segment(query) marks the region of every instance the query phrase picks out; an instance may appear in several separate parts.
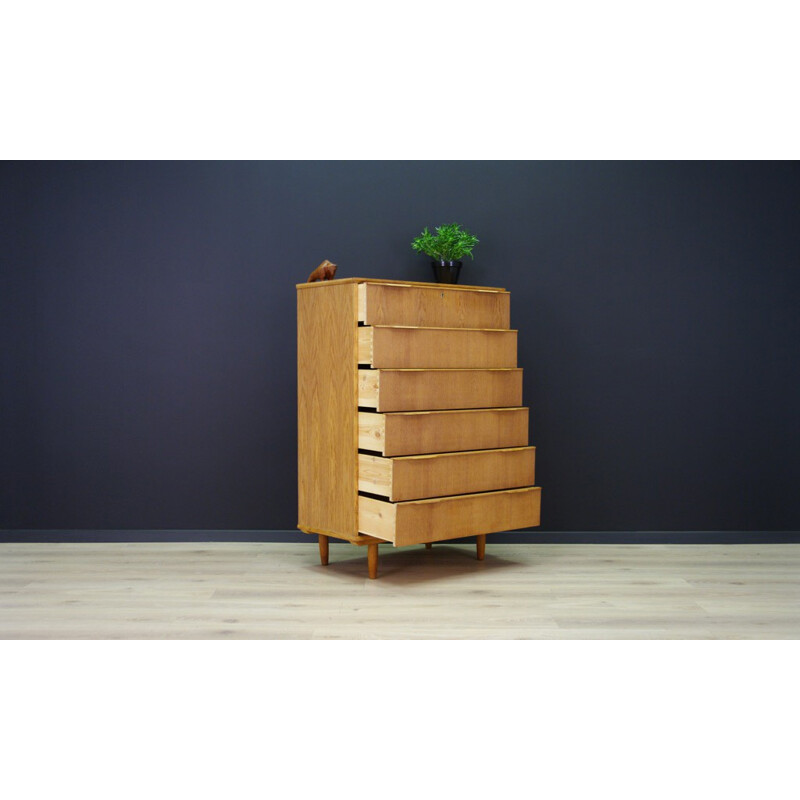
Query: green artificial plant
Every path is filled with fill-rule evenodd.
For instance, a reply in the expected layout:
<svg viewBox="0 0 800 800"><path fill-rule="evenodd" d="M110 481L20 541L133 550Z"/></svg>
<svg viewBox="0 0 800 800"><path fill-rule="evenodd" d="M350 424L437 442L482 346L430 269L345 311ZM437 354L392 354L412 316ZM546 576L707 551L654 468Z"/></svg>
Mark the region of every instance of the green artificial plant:
<svg viewBox="0 0 800 800"><path fill-rule="evenodd" d="M435 227L436 234L432 234L427 227L412 241L411 246L416 252L425 254L438 261L460 261L465 255L473 258L472 249L479 242L478 238L462 228L459 224L448 224Z"/></svg>

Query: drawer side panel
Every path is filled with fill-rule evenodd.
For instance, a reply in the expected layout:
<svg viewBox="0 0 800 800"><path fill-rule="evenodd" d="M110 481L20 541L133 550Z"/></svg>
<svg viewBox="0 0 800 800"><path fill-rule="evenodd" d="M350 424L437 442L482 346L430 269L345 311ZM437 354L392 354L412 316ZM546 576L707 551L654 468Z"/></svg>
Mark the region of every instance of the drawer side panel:
<svg viewBox="0 0 800 800"><path fill-rule="evenodd" d="M367 450L376 451L385 455L385 441L386 415L369 412L358 412L358 448Z"/></svg>
<svg viewBox="0 0 800 800"><path fill-rule="evenodd" d="M359 470L358 481L359 491L391 497L392 493L394 461L392 459L364 454L359 454L358 459Z"/></svg>
<svg viewBox="0 0 800 800"><path fill-rule="evenodd" d="M388 541L394 542L395 538L396 518L396 505L391 503L360 495L358 499L359 517L358 527L360 532Z"/></svg>

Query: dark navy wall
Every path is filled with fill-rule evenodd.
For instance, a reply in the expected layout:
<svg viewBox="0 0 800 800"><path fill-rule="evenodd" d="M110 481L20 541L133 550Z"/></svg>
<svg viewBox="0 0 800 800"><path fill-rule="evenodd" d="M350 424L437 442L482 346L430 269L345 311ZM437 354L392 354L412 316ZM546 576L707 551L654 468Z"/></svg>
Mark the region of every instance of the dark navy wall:
<svg viewBox="0 0 800 800"><path fill-rule="evenodd" d="M287 530L295 525L295 288L324 257L340 264L339 275L430 280L428 261L412 252L408 243L423 226L458 220L480 237L473 262L466 262L462 282L504 286L512 292L512 325L518 328L525 401L531 408L545 531L775 531L800 529L800 224L800 168L795 163L313 162L43 163L0 164L0 304L2 336L0 529L96 529Z"/></svg>

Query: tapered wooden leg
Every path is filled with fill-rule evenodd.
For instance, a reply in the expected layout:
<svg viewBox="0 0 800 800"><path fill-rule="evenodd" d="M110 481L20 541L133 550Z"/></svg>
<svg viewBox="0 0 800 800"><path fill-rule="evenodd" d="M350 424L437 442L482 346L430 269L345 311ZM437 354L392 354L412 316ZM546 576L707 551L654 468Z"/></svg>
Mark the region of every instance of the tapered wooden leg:
<svg viewBox="0 0 800 800"><path fill-rule="evenodd" d="M476 537L477 555L477 560L483 560L485 555L486 535L479 535Z"/></svg>
<svg viewBox="0 0 800 800"><path fill-rule="evenodd" d="M377 579L378 561L378 543L370 543L367 545L368 553L368 561L369 579Z"/></svg>
<svg viewBox="0 0 800 800"><path fill-rule="evenodd" d="M430 542L426 543L425 544L426 549L431 549L432 547L432 543Z"/></svg>
<svg viewBox="0 0 800 800"><path fill-rule="evenodd" d="M329 560L329 537L322 534L318 534L319 544L320 560L322 565L327 565Z"/></svg>

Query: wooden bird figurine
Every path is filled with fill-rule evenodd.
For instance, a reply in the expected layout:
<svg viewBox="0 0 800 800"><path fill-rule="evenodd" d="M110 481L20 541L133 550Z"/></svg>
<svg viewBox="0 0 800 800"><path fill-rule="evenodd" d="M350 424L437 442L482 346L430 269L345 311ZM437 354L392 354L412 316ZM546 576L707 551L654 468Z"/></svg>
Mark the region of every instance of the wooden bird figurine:
<svg viewBox="0 0 800 800"><path fill-rule="evenodd" d="M325 280L330 280L334 278L337 269L337 265L325 259L311 274L306 282L313 282Z"/></svg>

